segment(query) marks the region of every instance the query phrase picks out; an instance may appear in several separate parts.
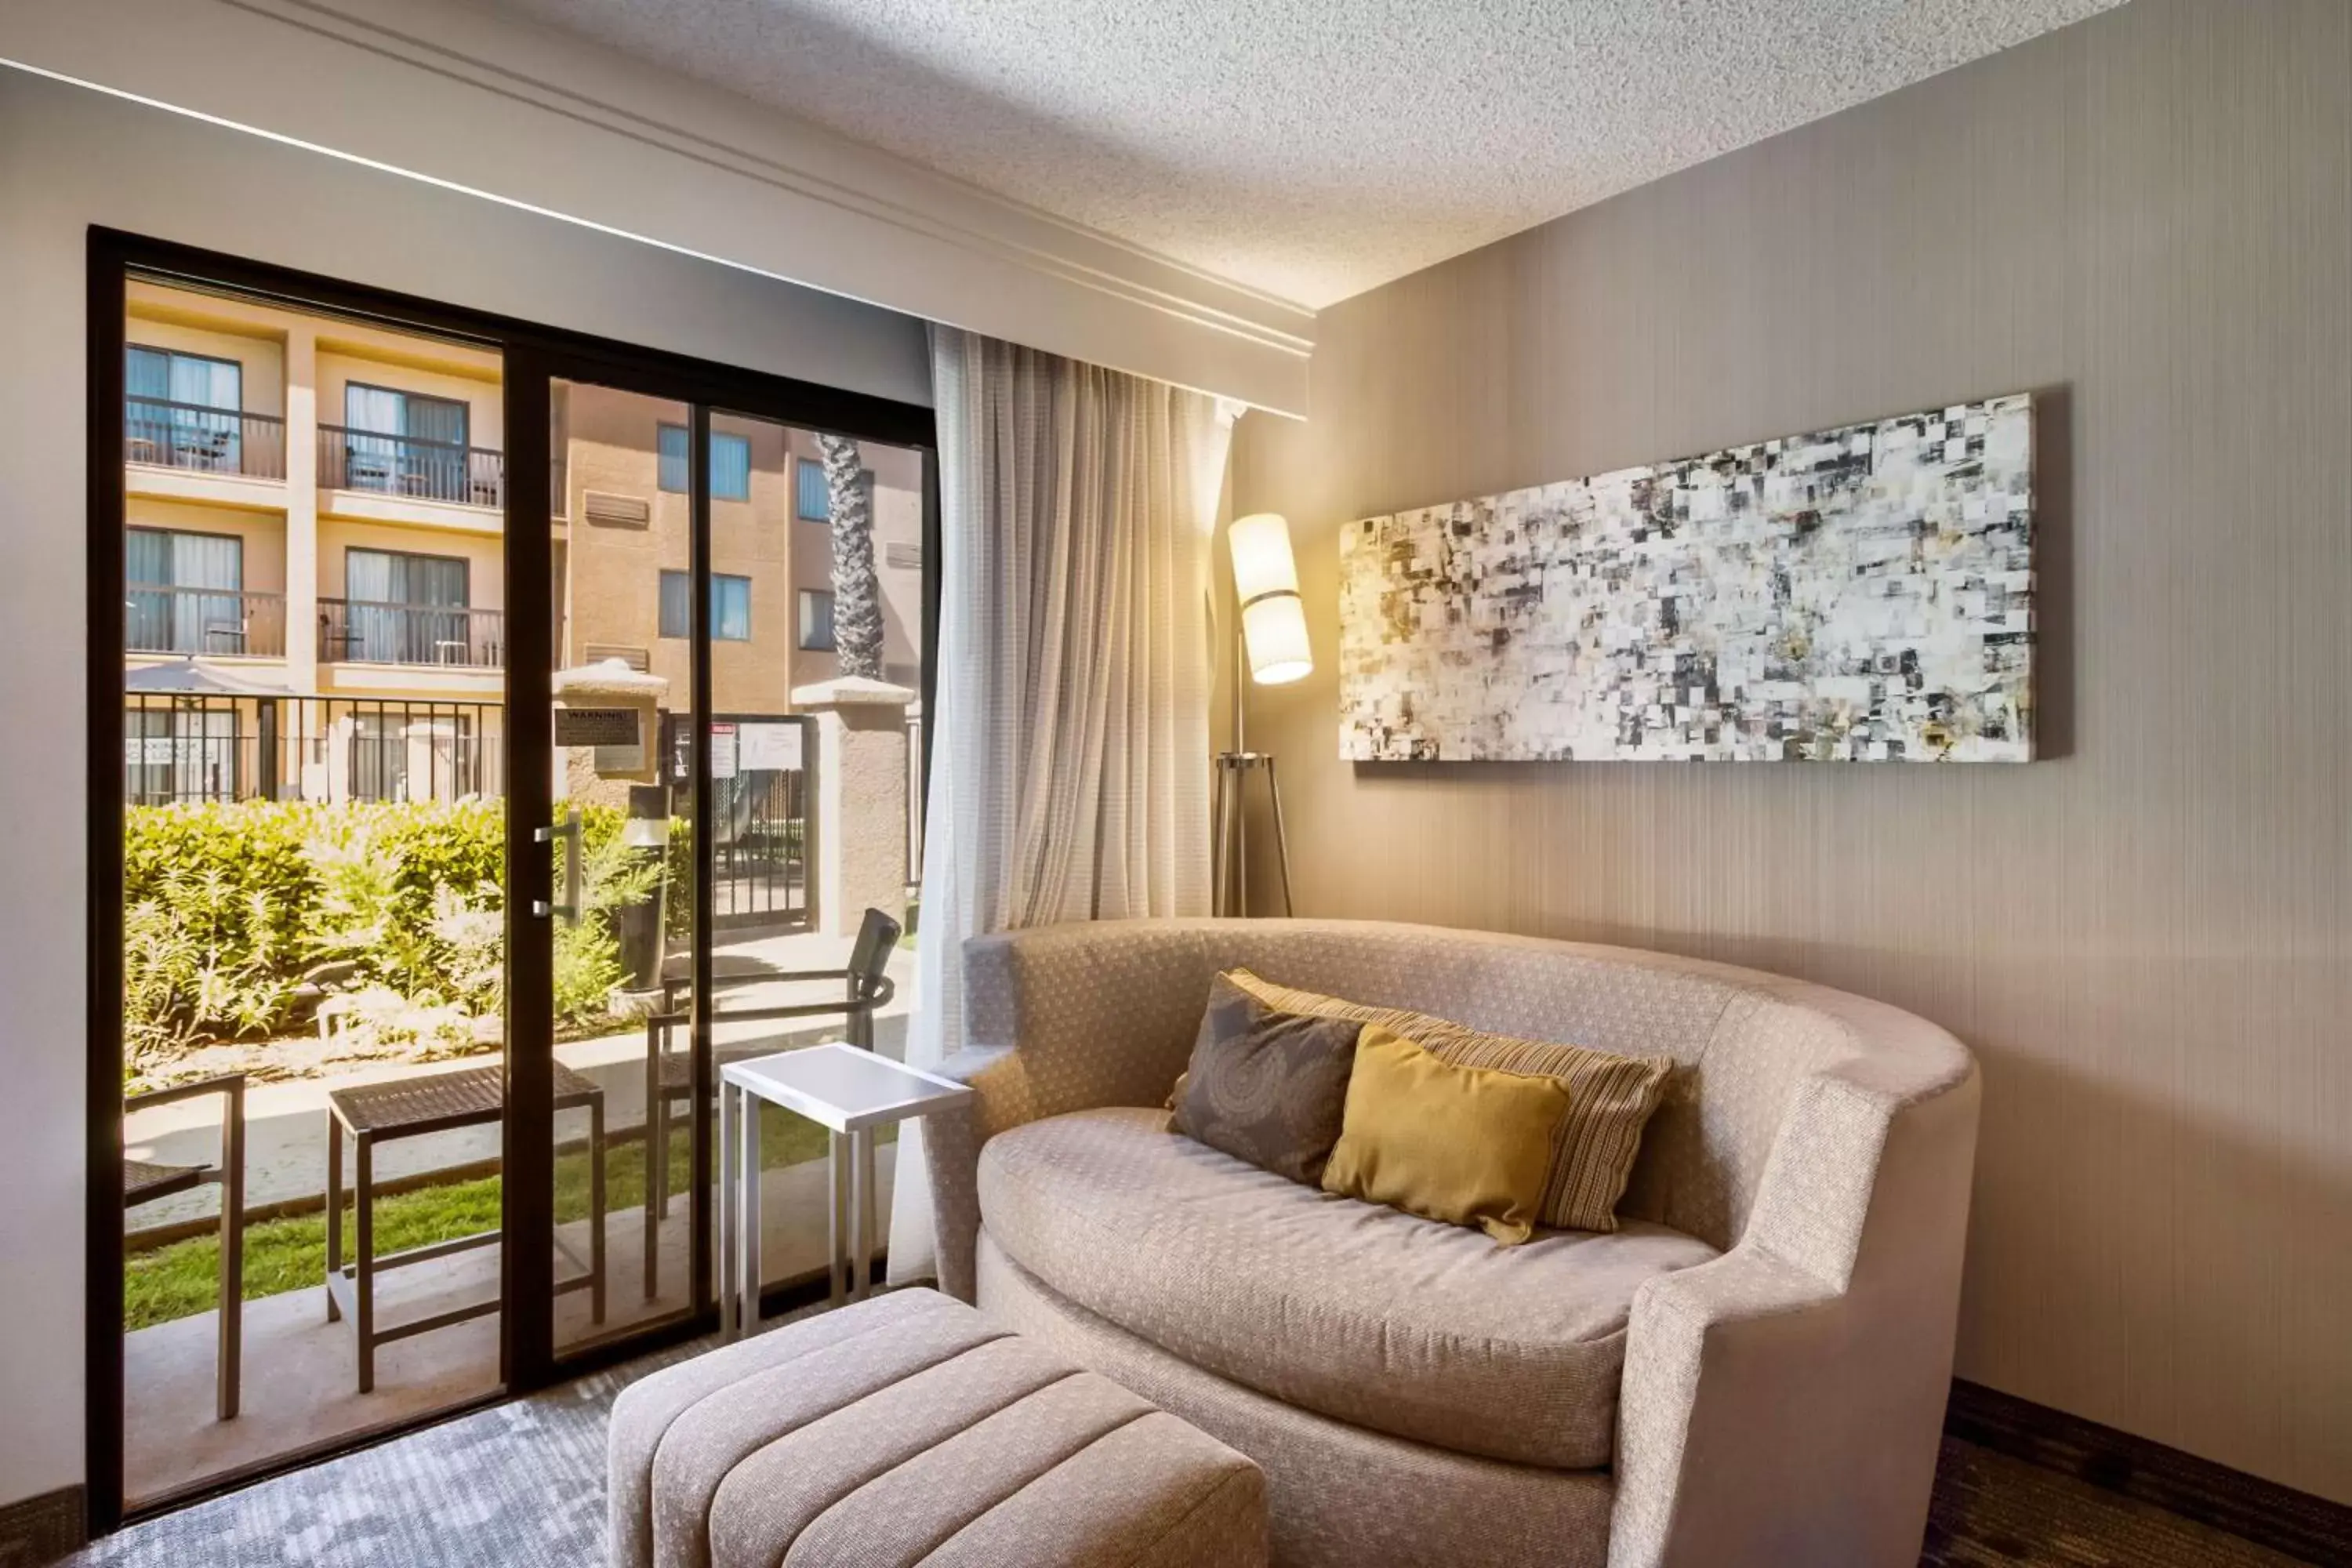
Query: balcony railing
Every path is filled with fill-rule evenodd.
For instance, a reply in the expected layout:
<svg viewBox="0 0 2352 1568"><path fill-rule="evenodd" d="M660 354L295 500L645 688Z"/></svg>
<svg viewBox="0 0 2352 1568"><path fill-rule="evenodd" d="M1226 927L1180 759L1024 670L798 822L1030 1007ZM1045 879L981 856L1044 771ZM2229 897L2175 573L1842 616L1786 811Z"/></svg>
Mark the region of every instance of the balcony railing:
<svg viewBox="0 0 2352 1568"><path fill-rule="evenodd" d="M286 475L285 426L278 416L132 395L125 399L125 458L128 462L281 480Z"/></svg>
<svg viewBox="0 0 2352 1568"><path fill-rule="evenodd" d="M504 463L501 452L419 438L323 425L319 427L319 482L322 488L382 493L414 499L495 509L504 506Z"/></svg>
<svg viewBox="0 0 2352 1568"><path fill-rule="evenodd" d="M502 710L498 703L463 700L169 696L131 692L125 695L125 799L133 805L252 799L307 800L332 804L363 801L457 800L470 795L497 795L502 777Z"/></svg>
<svg viewBox="0 0 2352 1568"><path fill-rule="evenodd" d="M503 614L495 610L322 598L320 602L319 658L331 662L384 663L485 668L503 667Z"/></svg>
<svg viewBox="0 0 2352 1568"><path fill-rule="evenodd" d="M138 652L282 657L285 652L285 606L283 595L133 583L126 586L125 609L126 649Z"/></svg>

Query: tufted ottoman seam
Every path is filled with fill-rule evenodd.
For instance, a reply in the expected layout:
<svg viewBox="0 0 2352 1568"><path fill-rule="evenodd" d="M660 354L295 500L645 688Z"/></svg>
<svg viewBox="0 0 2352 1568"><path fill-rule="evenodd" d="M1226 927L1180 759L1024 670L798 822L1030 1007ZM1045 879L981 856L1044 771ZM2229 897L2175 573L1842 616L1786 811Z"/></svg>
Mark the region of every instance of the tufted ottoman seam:
<svg viewBox="0 0 2352 1568"><path fill-rule="evenodd" d="M877 1387L846 1392L839 1403L806 1414L761 1436L746 1433L724 1417L762 1386L782 1381L803 1360L820 1360L829 1369L842 1360L840 1353L866 1334L838 1341L805 1356L794 1356L700 1397L669 1424L653 1455L655 1560L659 1568L704 1568L711 1560L709 1536L710 1504L730 1473L759 1450L879 1391ZM900 1367L885 1388L1009 1335L941 1313L929 1313L910 1322L885 1325L896 1336L946 1318L945 1331L963 1337L927 1350L929 1353ZM694 1444L711 1444L710 1453L695 1452ZM765 1414L773 1407L763 1400L758 1407Z"/></svg>
<svg viewBox="0 0 2352 1568"><path fill-rule="evenodd" d="M907 1480L932 1454L971 1439L992 1424L1081 1374L1073 1369L1042 1366L1030 1369L1038 1381L1007 1390L999 1403L982 1410L958 1409L953 1431L907 1430L908 1410L876 1408L883 1403L917 1405L940 1392L921 1388L922 1373L777 1438L738 1464L721 1482L709 1510L713 1558L734 1563L747 1555L738 1542L776 1532L780 1505L788 1504L805 1520L793 1534L795 1552L836 1535L855 1539L860 1534L854 1517L870 1510L877 1491ZM805 1484L810 1445L839 1455L856 1452L862 1435L858 1428L877 1422L907 1433L892 1444L892 1452L867 1454L873 1464L862 1473L828 1478L823 1498L791 1498L794 1483ZM1036 1353L1024 1342L1009 1337L989 1342ZM847 1426L837 1439L824 1429L830 1423ZM972 1359L970 1352L942 1368Z"/></svg>

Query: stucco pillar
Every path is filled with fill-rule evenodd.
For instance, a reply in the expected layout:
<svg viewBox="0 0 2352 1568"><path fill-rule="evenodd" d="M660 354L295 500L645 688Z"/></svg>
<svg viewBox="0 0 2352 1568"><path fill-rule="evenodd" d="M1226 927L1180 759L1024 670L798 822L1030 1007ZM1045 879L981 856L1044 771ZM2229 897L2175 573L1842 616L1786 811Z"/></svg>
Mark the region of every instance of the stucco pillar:
<svg viewBox="0 0 2352 1568"><path fill-rule="evenodd" d="M908 869L908 766L904 710L919 695L909 689L866 679L843 678L793 689L793 704L816 717L811 831L814 840L811 871L815 906L814 929L834 935L855 935L867 908L877 908L903 924Z"/></svg>
<svg viewBox="0 0 2352 1568"><path fill-rule="evenodd" d="M285 347L286 594L285 652L289 686L298 693L315 693L318 689L318 628L320 567L318 506L317 331L309 323L299 321L289 327Z"/></svg>
<svg viewBox="0 0 2352 1568"><path fill-rule="evenodd" d="M317 332L313 325L299 319L289 327L284 349L285 531L285 658L289 689L298 696L285 718L289 732L298 736L323 733L325 708L305 718L306 700L319 693L319 606L320 565L319 542ZM290 783L301 798L326 799L330 787L329 763L312 758L307 746L289 747L295 764Z"/></svg>

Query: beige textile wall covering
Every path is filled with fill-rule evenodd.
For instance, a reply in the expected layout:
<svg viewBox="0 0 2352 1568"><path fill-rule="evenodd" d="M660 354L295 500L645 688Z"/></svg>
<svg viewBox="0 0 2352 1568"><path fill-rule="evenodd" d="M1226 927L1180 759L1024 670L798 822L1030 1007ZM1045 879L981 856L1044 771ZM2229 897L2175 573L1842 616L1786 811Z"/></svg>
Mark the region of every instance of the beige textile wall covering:
<svg viewBox="0 0 2352 1568"><path fill-rule="evenodd" d="M1629 943L1757 965L1878 996L1948 1025L1981 1053L1987 1089L1959 1352L1960 1374L2342 1501L2352 1501L2352 14L2343 0L2143 1L1391 285L1324 313L1306 425L1250 417L1237 440L1234 510L1281 510L1293 521L1319 666L1306 684L1252 691L1252 740L1281 755L1300 913L1402 918ZM1345 520L2023 388L2049 394L2042 451L2042 763L2021 767L1659 763L1352 765L1336 760L1336 531Z"/></svg>

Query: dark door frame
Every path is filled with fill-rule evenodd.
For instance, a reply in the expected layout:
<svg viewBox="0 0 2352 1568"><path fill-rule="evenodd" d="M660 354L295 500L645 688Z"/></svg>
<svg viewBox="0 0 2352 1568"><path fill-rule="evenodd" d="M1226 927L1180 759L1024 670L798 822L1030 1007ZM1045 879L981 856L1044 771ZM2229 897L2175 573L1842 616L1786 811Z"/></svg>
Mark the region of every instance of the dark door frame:
<svg viewBox="0 0 2352 1568"><path fill-rule="evenodd" d="M462 341L502 353L508 519L551 515L550 386L554 379L583 381L689 404L694 710L709 711L708 436L712 409L919 450L924 454L923 736L928 765L937 630L938 441L930 408L467 309L93 225L89 233L87 281L88 891L85 1476L89 1531L100 1535L123 1523L122 1123L123 533L127 511L123 468L127 282L135 274ZM540 1243L552 1226L551 1054L515 1045L551 1041L551 927L530 912L527 889L548 885L551 850L521 829L551 819L552 749L548 726L510 720L549 709L552 629L548 531L506 526L507 724L508 1110L502 1131L502 1391L399 1428L372 1431L289 1454L140 1506L143 1517L543 1387L562 1377L708 1330L717 1320L708 1298L707 1145L691 1200L696 1311L667 1329L559 1357L552 1342L552 1249ZM694 744L697 930L709 932L711 837L708 727L697 725ZM708 994L709 942L696 947L697 994ZM696 1074L708 1077L703 1022L696 1022Z"/></svg>

